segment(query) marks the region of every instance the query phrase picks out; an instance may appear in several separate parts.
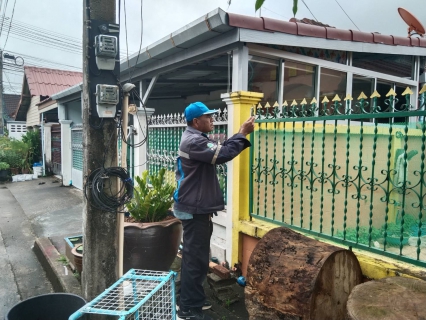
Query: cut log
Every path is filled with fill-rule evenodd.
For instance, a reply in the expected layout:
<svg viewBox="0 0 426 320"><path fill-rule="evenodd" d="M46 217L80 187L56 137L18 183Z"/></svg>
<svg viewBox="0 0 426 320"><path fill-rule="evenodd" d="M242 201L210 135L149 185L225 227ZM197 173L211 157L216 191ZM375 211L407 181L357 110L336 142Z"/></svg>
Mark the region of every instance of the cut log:
<svg viewBox="0 0 426 320"><path fill-rule="evenodd" d="M362 282L363 277L359 263L355 255L350 251L311 239L287 228L280 227L270 231L259 241L250 258L247 273L247 285L245 289L245 296L246 306L251 320L269 319L274 320L314 319L341 320L347 316L346 305L348 297L354 287Z"/></svg>
<svg viewBox="0 0 426 320"><path fill-rule="evenodd" d="M348 313L348 319L355 320L374 320L378 319L395 320L413 320L426 319L426 281L411 278L399 277L392 277L374 281L367 282L355 287L349 297L347 305Z"/></svg>

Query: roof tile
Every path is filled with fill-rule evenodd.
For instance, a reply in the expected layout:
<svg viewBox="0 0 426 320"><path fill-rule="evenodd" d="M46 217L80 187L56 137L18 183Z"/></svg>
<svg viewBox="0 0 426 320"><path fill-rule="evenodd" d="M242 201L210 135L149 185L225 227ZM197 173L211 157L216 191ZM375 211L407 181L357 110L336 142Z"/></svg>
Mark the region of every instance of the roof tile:
<svg viewBox="0 0 426 320"><path fill-rule="evenodd" d="M352 33L352 41L361 42L373 43L373 34L371 33L363 32L355 30L350 30Z"/></svg>
<svg viewBox="0 0 426 320"><path fill-rule="evenodd" d="M410 38L406 37L394 36L393 35L394 45L411 46Z"/></svg>
<svg viewBox="0 0 426 320"><path fill-rule="evenodd" d="M331 39L347 41L352 41L352 32L351 34L350 30L345 30L333 28L326 27L326 35L327 39Z"/></svg>
<svg viewBox="0 0 426 320"><path fill-rule="evenodd" d="M374 43L380 43L388 45L393 45L393 40L392 36L387 35L383 35L379 33L373 33L373 39Z"/></svg>
<svg viewBox="0 0 426 320"><path fill-rule="evenodd" d="M290 22L279 20L268 18L263 18L264 22L264 28L267 30L276 31L291 34L297 35L297 24Z"/></svg>
<svg viewBox="0 0 426 320"><path fill-rule="evenodd" d="M83 76L81 72L43 68L31 67L25 67L25 75L27 79L31 95L34 96L40 95L41 96L50 96L67 88L77 84L81 82Z"/></svg>
<svg viewBox="0 0 426 320"><path fill-rule="evenodd" d="M317 26L309 24L303 23L296 23L296 24L298 28L298 33L299 35L315 37L322 38L326 38L326 28L321 26Z"/></svg>

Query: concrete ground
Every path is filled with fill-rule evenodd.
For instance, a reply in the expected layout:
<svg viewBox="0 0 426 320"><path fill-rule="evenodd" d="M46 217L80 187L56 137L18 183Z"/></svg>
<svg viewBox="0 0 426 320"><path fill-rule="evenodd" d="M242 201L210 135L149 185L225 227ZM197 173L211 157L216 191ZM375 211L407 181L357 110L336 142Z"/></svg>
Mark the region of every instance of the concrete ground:
<svg viewBox="0 0 426 320"><path fill-rule="evenodd" d="M30 181L0 184L0 314L0 319L3 319L12 306L21 301L31 297L43 294L62 291L80 294L80 286L77 280L68 269L61 264L57 257L65 254L65 250L63 238L82 234L82 209L83 195L81 191L72 187L62 187L60 180L53 177L48 177ZM207 313L214 319L226 320L243 319L249 319L245 308L243 288L234 284L233 289L239 298L238 302L230 304L230 300L221 301L217 300L214 289L206 285L206 292L213 304L212 309Z"/></svg>

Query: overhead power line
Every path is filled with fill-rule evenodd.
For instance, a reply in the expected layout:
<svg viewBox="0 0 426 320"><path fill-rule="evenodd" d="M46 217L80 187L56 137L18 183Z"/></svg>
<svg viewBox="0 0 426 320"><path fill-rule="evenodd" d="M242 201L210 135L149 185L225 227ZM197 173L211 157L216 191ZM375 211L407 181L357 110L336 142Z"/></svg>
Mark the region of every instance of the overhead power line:
<svg viewBox="0 0 426 320"><path fill-rule="evenodd" d="M317 18L316 18L308 6L305 2L306 1L302 0L303 3L306 7L317 22L318 22Z"/></svg>
<svg viewBox="0 0 426 320"><path fill-rule="evenodd" d="M6 38L5 45L4 43L3 50L6 47L10 31L14 15L15 8L16 2L16 0L14 0L13 10L12 11L12 15L9 25L8 32Z"/></svg>
<svg viewBox="0 0 426 320"><path fill-rule="evenodd" d="M335 0L337 4L338 4L341 9L349 19L355 26L359 31L361 31L355 23L346 12L337 0Z"/></svg>

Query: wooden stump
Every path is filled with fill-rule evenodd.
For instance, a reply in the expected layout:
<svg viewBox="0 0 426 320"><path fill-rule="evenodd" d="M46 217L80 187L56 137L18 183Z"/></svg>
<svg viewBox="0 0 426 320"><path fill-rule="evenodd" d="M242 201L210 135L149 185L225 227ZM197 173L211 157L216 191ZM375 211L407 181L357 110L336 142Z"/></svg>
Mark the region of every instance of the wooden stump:
<svg viewBox="0 0 426 320"><path fill-rule="evenodd" d="M365 283L358 286L353 290L349 297L347 305L348 313L348 319L357 320L374 320L378 319L395 320L417 320L421 319L426 320L426 281L416 279L401 277L391 277Z"/></svg>
<svg viewBox="0 0 426 320"><path fill-rule="evenodd" d="M280 227L270 231L259 241L250 258L247 273L247 285L245 289L245 296L246 306L251 320L267 319L272 320L315 319L340 320L346 317L346 307L347 299L353 288L362 282L362 272L356 256L350 251L320 242L306 237L287 228Z"/></svg>

